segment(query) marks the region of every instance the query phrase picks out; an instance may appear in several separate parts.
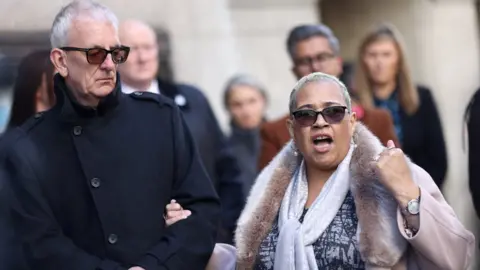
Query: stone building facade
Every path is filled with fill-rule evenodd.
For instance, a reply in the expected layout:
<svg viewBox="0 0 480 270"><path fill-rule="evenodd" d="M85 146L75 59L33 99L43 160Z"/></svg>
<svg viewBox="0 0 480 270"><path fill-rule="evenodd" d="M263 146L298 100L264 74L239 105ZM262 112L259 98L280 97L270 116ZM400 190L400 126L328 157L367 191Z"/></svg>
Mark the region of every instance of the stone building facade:
<svg viewBox="0 0 480 270"><path fill-rule="evenodd" d="M404 35L408 55L416 81L432 88L441 115L448 148L449 166L445 194L461 219L470 229L474 230L476 219L470 199L467 180L467 154L462 148L463 111L471 95L480 85L478 8L476 0L203 0L99 0L114 10L121 19L132 18L141 18L157 28L166 30L164 49L171 49L171 59L163 59L164 66L170 65L176 80L200 86L208 96L222 125L227 128L227 121L221 99L224 83L230 76L238 72L254 74L268 86L270 97L269 117L274 119L287 111L288 95L295 81L290 71L291 64L286 53L285 41L288 31L296 24L322 21L333 28L341 42L343 59L354 60L360 38L372 24L384 21L393 22ZM42 38L49 28L56 12L68 1L62 0L1 0L0 5L0 53L20 54L33 46L48 46L48 40Z"/></svg>

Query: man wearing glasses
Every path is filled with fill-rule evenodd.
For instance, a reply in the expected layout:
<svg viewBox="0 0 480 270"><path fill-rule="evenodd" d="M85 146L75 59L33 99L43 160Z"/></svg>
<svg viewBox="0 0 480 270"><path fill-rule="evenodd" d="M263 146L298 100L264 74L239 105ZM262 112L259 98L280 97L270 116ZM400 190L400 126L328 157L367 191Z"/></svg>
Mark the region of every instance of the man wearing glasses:
<svg viewBox="0 0 480 270"><path fill-rule="evenodd" d="M313 72L322 72L333 76L338 77L342 74L342 60L340 56L340 47L339 42L330 28L322 24L313 24L311 25L301 25L294 28L290 31L287 41L287 50L293 64L292 71L297 79L299 79ZM258 161L260 170L264 168L280 151L291 138L287 128L287 121L291 116L287 115L273 122L265 123L261 129L261 153ZM353 100L352 105L352 109L357 110L357 115L364 124L385 144L390 140L397 141L391 117L387 111L378 109L366 109L360 106Z"/></svg>
<svg viewBox="0 0 480 270"><path fill-rule="evenodd" d="M21 127L12 131L8 145L2 151L6 156L3 168L11 187L14 200L12 204L14 224L23 243L26 256L31 269L79 270L204 269L213 250L220 207L218 198L196 152L194 143L178 108L174 103L161 96L148 93L123 94L116 68L127 60L130 48L120 45L117 30L117 19L109 9L97 3L86 0L71 3L62 9L54 20L51 33L51 59L58 72L54 80L57 103L52 109L29 120ZM173 197L189 210L189 218L166 228L164 218L164 208Z"/></svg>

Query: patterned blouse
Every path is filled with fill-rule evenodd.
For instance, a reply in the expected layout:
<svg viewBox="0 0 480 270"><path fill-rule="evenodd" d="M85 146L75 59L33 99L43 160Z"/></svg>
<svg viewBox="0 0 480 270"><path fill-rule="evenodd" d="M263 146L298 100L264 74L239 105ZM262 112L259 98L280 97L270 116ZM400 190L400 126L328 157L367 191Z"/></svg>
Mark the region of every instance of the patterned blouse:
<svg viewBox="0 0 480 270"><path fill-rule="evenodd" d="M364 270L365 266L358 249L356 233L358 221L356 214L354 200L352 195L349 191L339 211L325 231L313 245L314 253L319 269L338 270L348 269L353 270ZM261 243L254 267L255 270L273 270L276 246L279 237L278 216L272 228L272 229L265 239ZM308 209L306 209L300 218L300 222L303 222L303 219Z"/></svg>

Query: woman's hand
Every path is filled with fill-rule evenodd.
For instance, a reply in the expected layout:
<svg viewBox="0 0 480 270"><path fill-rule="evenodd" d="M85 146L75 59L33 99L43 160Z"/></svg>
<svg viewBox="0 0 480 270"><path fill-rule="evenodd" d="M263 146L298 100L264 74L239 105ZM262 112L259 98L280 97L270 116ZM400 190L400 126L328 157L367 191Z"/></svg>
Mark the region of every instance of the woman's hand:
<svg viewBox="0 0 480 270"><path fill-rule="evenodd" d="M166 207L166 215L164 216L166 223L167 227L172 225L181 220L185 219L189 216L191 215L191 211L183 209L180 204L178 204L175 200L171 200L171 201Z"/></svg>
<svg viewBox="0 0 480 270"><path fill-rule="evenodd" d="M410 200L418 198L420 194L419 188L412 179L411 171L407 163L406 157L401 149L395 147L395 144L390 140L387 144L387 148L375 159L376 163L375 164L380 176L380 181L384 187L388 189L397 200L402 208L406 206Z"/></svg>

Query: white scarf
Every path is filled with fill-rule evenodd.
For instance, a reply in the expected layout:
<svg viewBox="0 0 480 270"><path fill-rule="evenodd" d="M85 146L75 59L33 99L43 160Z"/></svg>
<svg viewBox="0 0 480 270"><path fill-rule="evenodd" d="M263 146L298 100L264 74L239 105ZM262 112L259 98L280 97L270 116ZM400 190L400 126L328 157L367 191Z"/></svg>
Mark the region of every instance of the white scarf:
<svg viewBox="0 0 480 270"><path fill-rule="evenodd" d="M302 223L298 222L303 213L305 204L308 196L308 185L305 170L304 160L294 174L292 180L287 189L280 208L278 223L280 233L275 253L275 257L274 270L299 270L318 269L312 244L318 239L333 220L342 205L349 190L349 166L354 146L351 145L349 151L344 159L339 165L336 170L325 184L318 196L307 212Z"/></svg>

